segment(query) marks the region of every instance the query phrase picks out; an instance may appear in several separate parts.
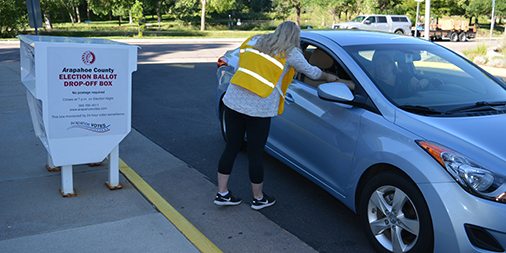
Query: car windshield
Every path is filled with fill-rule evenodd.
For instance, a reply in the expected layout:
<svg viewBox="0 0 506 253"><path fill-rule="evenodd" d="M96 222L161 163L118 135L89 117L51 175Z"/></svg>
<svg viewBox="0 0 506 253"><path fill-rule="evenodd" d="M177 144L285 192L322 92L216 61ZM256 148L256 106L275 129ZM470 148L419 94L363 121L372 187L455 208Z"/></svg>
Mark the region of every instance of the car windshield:
<svg viewBox="0 0 506 253"><path fill-rule="evenodd" d="M449 115L445 112L458 111L458 108L471 107L486 104L496 104L506 101L506 86L480 70L466 60L451 51L436 45L409 45L395 44L393 45L371 45L349 46L344 48L364 70L379 89L389 100L402 109L415 110L422 110L431 114Z"/></svg>
<svg viewBox="0 0 506 253"><path fill-rule="evenodd" d="M349 21L352 22L362 22L364 20L365 16L358 16L356 17Z"/></svg>

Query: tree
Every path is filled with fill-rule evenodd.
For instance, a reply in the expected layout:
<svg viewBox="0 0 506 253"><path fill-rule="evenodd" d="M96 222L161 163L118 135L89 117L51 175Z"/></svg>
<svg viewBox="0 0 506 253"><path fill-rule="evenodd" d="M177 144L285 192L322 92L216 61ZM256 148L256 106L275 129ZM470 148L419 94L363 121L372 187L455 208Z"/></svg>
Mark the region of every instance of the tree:
<svg viewBox="0 0 506 253"><path fill-rule="evenodd" d="M20 28L26 26L28 23L27 7L24 1L12 0L0 0L0 37L7 38L13 37L18 34Z"/></svg>
<svg viewBox="0 0 506 253"><path fill-rule="evenodd" d="M269 12L272 10L272 6L273 4L271 0L247 0L243 1L242 0L242 4L248 9L248 11L255 13L265 12Z"/></svg>
<svg viewBox="0 0 506 253"><path fill-rule="evenodd" d="M59 0L59 4L65 9L71 20L72 25L73 24L77 22L80 22L80 18L78 6L79 6L80 0Z"/></svg>
<svg viewBox="0 0 506 253"><path fill-rule="evenodd" d="M112 13L113 15L118 17L119 25L120 26L123 19L123 16L129 15L130 17L130 12L131 8L135 2L137 0L112 0L113 3L112 8Z"/></svg>
<svg viewBox="0 0 506 253"><path fill-rule="evenodd" d="M300 18L302 6L302 4L301 2L305 0L291 0L291 2L295 8L296 10L296 23L300 28Z"/></svg>
<svg viewBox="0 0 506 253"><path fill-rule="evenodd" d="M469 2L469 6L468 4L466 10L466 15L473 16L486 16L490 17L492 13L492 0L474 0ZM504 0L496 0L495 4L495 8L494 12L496 17L499 17L500 23L502 19L506 17L506 1Z"/></svg>
<svg viewBox="0 0 506 253"><path fill-rule="evenodd" d="M205 29L206 10L206 0L201 0L202 7L201 16L201 31L204 31Z"/></svg>
<svg viewBox="0 0 506 253"><path fill-rule="evenodd" d="M151 13L155 12L157 16L157 20L159 24L161 23L162 19L162 13L166 12L170 9L174 7L176 0L143 0L143 8L147 13Z"/></svg>
<svg viewBox="0 0 506 253"><path fill-rule="evenodd" d="M57 16L55 15L61 12L61 5L60 0L40 0L41 13L43 14L44 21L46 25L46 29L52 29L52 24L51 17L52 15Z"/></svg>
<svg viewBox="0 0 506 253"><path fill-rule="evenodd" d="M142 37L145 26L143 11L143 3L139 1L136 1L131 10L133 22L137 23L138 27L138 36L141 37Z"/></svg>
<svg viewBox="0 0 506 253"><path fill-rule="evenodd" d="M280 6L284 7L289 6L290 6L295 9L296 15L296 23L299 27L300 25L300 18L303 8L306 8L312 6L325 6L326 0L274 0L273 3L279 7Z"/></svg>
<svg viewBox="0 0 506 253"><path fill-rule="evenodd" d="M345 20L349 19L348 18L347 15L352 9L354 5L355 1L353 0L342 0L332 1L330 0L329 5L328 3L329 9L329 11L332 13L333 17L333 23L340 23L341 21L341 15L344 11L345 15ZM337 21L336 19L337 16Z"/></svg>
<svg viewBox="0 0 506 253"><path fill-rule="evenodd" d="M202 9L200 4L200 0L177 0L174 5L173 7L168 10L168 13L172 14L177 19L181 20L185 22L190 23L197 17L201 15L198 13L200 13Z"/></svg>
<svg viewBox="0 0 506 253"><path fill-rule="evenodd" d="M113 18L111 17L113 6L113 2L108 0L87 0L89 5L90 10L94 11L93 12L93 13L103 16L109 15L111 20Z"/></svg>
<svg viewBox="0 0 506 253"><path fill-rule="evenodd" d="M234 0L201 0L202 7L201 8L201 31L205 31L205 24L206 14L210 12L222 13L226 11L231 10L236 6L236 1Z"/></svg>

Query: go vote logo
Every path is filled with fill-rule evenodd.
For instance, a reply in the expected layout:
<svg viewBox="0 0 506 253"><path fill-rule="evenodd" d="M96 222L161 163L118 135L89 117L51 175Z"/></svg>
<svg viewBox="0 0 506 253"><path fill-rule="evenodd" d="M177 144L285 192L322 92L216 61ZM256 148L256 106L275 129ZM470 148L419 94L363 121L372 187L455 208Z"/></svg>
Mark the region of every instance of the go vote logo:
<svg viewBox="0 0 506 253"><path fill-rule="evenodd" d="M105 133L110 131L110 124L108 125L104 123L101 124L97 123L93 123L82 121L73 121L71 122L70 123L70 127L67 128L67 130L72 129L82 129L97 133Z"/></svg>
<svg viewBox="0 0 506 253"><path fill-rule="evenodd" d="M83 62L88 65L89 65L93 64L96 58L93 52L89 51L87 51L83 53L82 58Z"/></svg>

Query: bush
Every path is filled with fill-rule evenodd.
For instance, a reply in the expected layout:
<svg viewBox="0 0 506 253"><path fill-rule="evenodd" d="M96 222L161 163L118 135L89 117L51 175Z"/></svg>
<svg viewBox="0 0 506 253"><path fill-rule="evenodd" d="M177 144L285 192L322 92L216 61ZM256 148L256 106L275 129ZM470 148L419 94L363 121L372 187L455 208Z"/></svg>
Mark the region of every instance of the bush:
<svg viewBox="0 0 506 253"><path fill-rule="evenodd" d="M506 32L498 41L498 52L502 53L502 54L506 55Z"/></svg>

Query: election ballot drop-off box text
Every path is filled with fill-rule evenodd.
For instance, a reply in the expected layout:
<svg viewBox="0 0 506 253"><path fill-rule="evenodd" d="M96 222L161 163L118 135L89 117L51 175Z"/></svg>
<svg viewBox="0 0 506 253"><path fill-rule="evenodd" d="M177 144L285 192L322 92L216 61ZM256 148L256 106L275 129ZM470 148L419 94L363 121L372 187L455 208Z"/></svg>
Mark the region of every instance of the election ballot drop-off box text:
<svg viewBox="0 0 506 253"><path fill-rule="evenodd" d="M99 163L109 156L109 177L108 186L112 189L121 187L119 183L119 154L118 145L131 130L131 106L132 72L137 70L137 46L117 42L109 40L67 37L20 35L20 54L21 80L27 89L27 98L35 132L48 152L48 168L61 167L62 186L61 191L64 196L74 196L72 166L80 164Z"/></svg>

